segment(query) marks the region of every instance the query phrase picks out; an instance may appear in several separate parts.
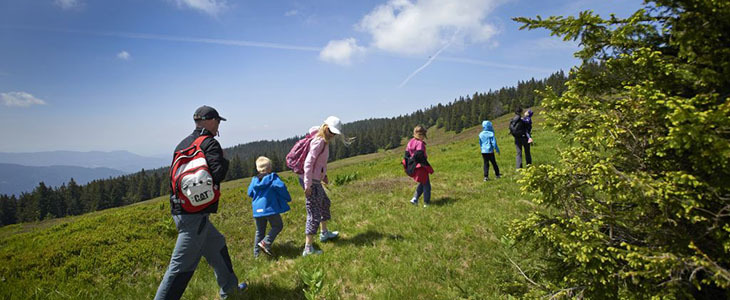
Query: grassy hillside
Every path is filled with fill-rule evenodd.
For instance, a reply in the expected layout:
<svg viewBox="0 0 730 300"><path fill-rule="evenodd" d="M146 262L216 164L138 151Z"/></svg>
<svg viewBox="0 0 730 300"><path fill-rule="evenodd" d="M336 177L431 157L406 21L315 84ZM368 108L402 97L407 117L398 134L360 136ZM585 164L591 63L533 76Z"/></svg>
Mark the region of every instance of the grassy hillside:
<svg viewBox="0 0 730 300"><path fill-rule="evenodd" d="M275 258L253 258L252 251L255 228L251 214L250 199L243 197L250 178L224 183L219 213L211 216L212 223L226 236L234 267L240 280L249 282L246 299L299 299L304 297L300 270L321 269L324 273L322 297L329 299L415 299L502 298L523 293L519 284L525 281L509 260L523 261L530 258L529 251L508 247L500 240L507 231L511 220L524 215L534 207L520 192L514 167L514 143L507 129L508 115L495 121L498 140L502 153L497 160L504 176L496 181L490 169L491 181L482 182L482 163L477 144L478 126L455 135L434 129L429 132L428 153L435 172L432 177L432 204L429 208L415 207L408 203L416 184L406 176L399 163L403 148L341 160L330 164L330 181L341 183L329 187L333 218L328 227L341 232L341 238L332 243L318 244L325 252L322 256L301 257L305 216L303 193L292 172L281 173L293 197L292 210L283 215L285 226L274 245ZM7 299L62 299L75 298L116 299L147 299L153 296L167 266L176 239L176 230L169 213L168 199L162 197L129 206L44 222L12 225L0 228L0 297ZM202 261L184 295L185 299L217 299L217 287L212 269ZM538 114L533 134L538 145L533 148L533 163L546 164L557 160L558 143L556 134L543 128Z"/></svg>

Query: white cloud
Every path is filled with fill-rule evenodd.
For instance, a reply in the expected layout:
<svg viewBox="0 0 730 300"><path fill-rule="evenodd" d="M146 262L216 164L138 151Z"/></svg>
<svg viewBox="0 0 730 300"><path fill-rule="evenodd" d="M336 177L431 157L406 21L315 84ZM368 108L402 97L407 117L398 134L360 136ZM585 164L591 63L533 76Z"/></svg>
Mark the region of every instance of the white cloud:
<svg viewBox="0 0 730 300"><path fill-rule="evenodd" d="M198 10L215 17L224 10L228 8L228 6L225 0L175 0L179 7L186 7Z"/></svg>
<svg viewBox="0 0 730 300"><path fill-rule="evenodd" d="M352 57L365 53L365 48L357 45L356 39L350 38L341 40L334 40L330 41L325 48L321 50L319 57L321 60L342 65L350 65Z"/></svg>
<svg viewBox="0 0 730 300"><path fill-rule="evenodd" d="M46 103L45 101L38 98L28 93L24 92L11 92L7 93L0 93L0 99L2 99L3 105L10 107L28 107L32 105L45 105Z"/></svg>
<svg viewBox="0 0 730 300"><path fill-rule="evenodd" d="M284 15L288 17L290 16L294 16L300 13L299 12L299 11L295 9L294 10L290 10L286 12L285 13Z"/></svg>
<svg viewBox="0 0 730 300"><path fill-rule="evenodd" d="M54 0L54 4L58 5L59 6L64 10L71 9L78 7L81 5L81 1L79 0Z"/></svg>
<svg viewBox="0 0 730 300"><path fill-rule="evenodd" d="M124 60L128 60L131 59L131 54L126 51L122 51L117 54L117 58Z"/></svg>
<svg viewBox="0 0 730 300"><path fill-rule="evenodd" d="M431 0L389 0L389 2L379 6L363 17L356 28L371 35L372 39L371 47L386 51L400 54L415 55L431 53L447 44L453 38L457 44L476 43L485 43L498 32L497 28L486 20L487 16L501 0L465 0L453 1Z"/></svg>

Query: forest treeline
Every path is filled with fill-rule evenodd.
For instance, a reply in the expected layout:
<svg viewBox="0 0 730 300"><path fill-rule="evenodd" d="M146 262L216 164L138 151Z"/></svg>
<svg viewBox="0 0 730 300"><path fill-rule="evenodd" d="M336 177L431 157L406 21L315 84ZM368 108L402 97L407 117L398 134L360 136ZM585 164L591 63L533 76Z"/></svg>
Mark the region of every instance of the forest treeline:
<svg viewBox="0 0 730 300"><path fill-rule="evenodd" d="M356 139L349 147L341 143L333 143L330 149L330 161L363 154L373 153L381 149L390 149L400 146L402 139L411 135L414 125L421 124L429 127L433 126L457 133L486 119L492 119L510 112L517 106L528 107L539 105L539 96L535 91L550 87L559 94L566 89L565 82L569 79L563 71L559 71L544 79L521 81L515 86L460 97L446 104L440 104L421 109L409 114L390 118L378 118L362 120L344 124L344 132ZM130 204L164 195L169 194L169 184L168 167L151 170L142 170L136 173L113 178L95 180L85 185L79 185L71 178L69 182L59 187L51 187L42 182L31 192L18 195L0 195L0 225L5 225L81 214ZM274 171L285 171L284 157L301 135L283 140L259 141L237 145L224 150L230 162L230 167L225 180L230 180L248 177L255 174L255 158L264 155L272 159ZM308 128L302 128L303 136Z"/></svg>

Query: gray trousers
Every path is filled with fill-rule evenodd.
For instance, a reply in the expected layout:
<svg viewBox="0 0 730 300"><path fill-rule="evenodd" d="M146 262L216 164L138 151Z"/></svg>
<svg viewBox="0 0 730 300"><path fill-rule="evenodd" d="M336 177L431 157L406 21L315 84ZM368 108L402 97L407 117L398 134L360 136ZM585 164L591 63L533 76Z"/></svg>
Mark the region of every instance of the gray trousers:
<svg viewBox="0 0 730 300"><path fill-rule="evenodd" d="M235 291L238 284L238 280L233 270L224 236L208 221L208 214L188 214L184 215L172 215L178 231L178 235L175 247L173 251L169 266L158 289L154 299L180 299L201 258L205 257L209 265L213 268L220 290L219 292L222 298L226 298L228 294Z"/></svg>
<svg viewBox="0 0 730 300"><path fill-rule="evenodd" d="M526 136L522 138L515 138L516 154L516 169L522 168L523 164L522 163L522 149L524 149L526 164L529 165L532 163L532 159L530 151L530 145Z"/></svg>
<svg viewBox="0 0 730 300"><path fill-rule="evenodd" d="M283 222L280 214L276 214L272 215L254 218L256 227L256 231L254 247L253 246L254 255L258 255L259 251L258 243L263 240L266 244L271 245L274 241L283 228ZM266 232L267 223L272 225L267 236Z"/></svg>

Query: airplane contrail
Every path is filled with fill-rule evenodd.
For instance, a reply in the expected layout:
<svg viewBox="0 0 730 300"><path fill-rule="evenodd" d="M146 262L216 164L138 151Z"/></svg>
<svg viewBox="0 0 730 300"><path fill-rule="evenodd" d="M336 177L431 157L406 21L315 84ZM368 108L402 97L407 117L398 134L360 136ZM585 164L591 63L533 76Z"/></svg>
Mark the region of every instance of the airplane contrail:
<svg viewBox="0 0 730 300"><path fill-rule="evenodd" d="M211 44L226 45L231 46L252 47L304 51L317 52L321 51L321 47L302 46L276 43L263 42L243 40L219 39L176 36L155 34L123 32L95 31L84 30L62 29L39 28L22 27L28 29L68 33L83 34L101 36L108 36L135 39L155 40Z"/></svg>
<svg viewBox="0 0 730 300"><path fill-rule="evenodd" d="M223 45L245 47L252 47L276 49L315 52L322 51L321 47L304 46L276 43L241 40L204 38L177 36L143 33L121 32L97 31L49 28L25 27L0 27L1 28L11 28L58 32L90 35L152 40L184 42ZM451 41L431 56L427 62L409 75L399 86L400 88L406 85L414 76L427 67L435 60L451 62L481 66L530 71L549 73L554 72L554 69L550 69L527 66L503 64L467 58L453 57L440 57L441 52L453 43L454 39L453 36ZM8 76L8 73L0 72L0 77L4 76Z"/></svg>
<svg viewBox="0 0 730 300"><path fill-rule="evenodd" d="M454 42L455 38L459 31L457 30L454 34L449 42L444 46L436 52L436 53L429 57L428 61L423 65L411 73L397 88L401 88L410 81L411 77L412 78L421 71L427 67L436 59L439 54Z"/></svg>

